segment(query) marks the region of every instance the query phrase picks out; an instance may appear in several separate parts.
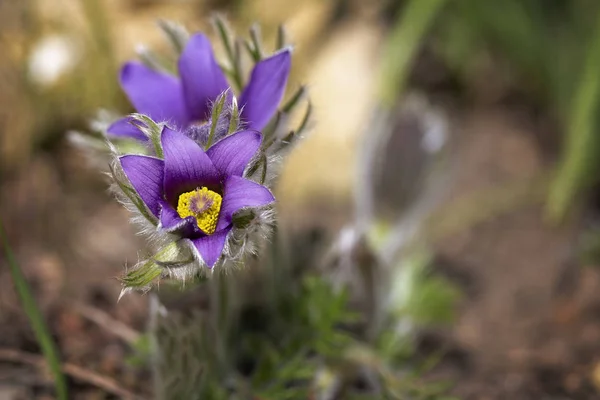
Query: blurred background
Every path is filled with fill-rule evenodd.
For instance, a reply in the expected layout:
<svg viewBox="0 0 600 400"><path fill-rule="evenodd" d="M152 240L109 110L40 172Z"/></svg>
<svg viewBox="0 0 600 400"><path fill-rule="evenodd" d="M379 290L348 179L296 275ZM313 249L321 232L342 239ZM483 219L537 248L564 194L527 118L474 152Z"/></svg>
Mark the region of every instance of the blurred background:
<svg viewBox="0 0 600 400"><path fill-rule="evenodd" d="M355 194L363 189L355 178L364 144L373 130L371 117L383 91L418 93L447 117L451 141L451 166L441 174L445 189L428 212L423 239L431 244L431 271L461 293L450 322L444 315L421 332L416 352L444 349L444 355L429 375L451 379L453 396L468 399L600 399L600 241L598 221L598 99L600 95L600 6L596 0L447 0L437 11L423 36L408 27L399 42L394 34L405 10L418 2L399 1L310 0L294 2L271 0L4 0L0 4L0 215L6 236L55 338L64 362L94 370L100 380L71 378L75 399L121 398L118 389L148 396L149 372L134 362L131 348L147 325L148 296L132 295L116 303L121 287L116 278L126 265L134 265L144 244L128 221L129 215L108 193L106 180L67 139L68 130L84 131L100 107L125 114L132 111L116 80L120 64L135 57L139 45L165 51L168 45L155 25L158 18L179 21L191 31L201 30L216 38L208 19L215 10L225 14L238 34L259 21L265 43L275 43L278 24L285 23L295 48L288 94L306 82L313 105L314 117L310 134L287 157L276 193L282 228L290 238L318 237L326 248L355 217ZM53 399L38 345L20 302L4 258L0 260L0 399ZM402 81L388 81L381 64L401 56L412 38L416 50ZM405 185L414 190L410 163L384 165L391 173L382 186ZM400 140L393 149L398 160L415 156L412 146ZM400 203L391 212L403 213Z"/></svg>

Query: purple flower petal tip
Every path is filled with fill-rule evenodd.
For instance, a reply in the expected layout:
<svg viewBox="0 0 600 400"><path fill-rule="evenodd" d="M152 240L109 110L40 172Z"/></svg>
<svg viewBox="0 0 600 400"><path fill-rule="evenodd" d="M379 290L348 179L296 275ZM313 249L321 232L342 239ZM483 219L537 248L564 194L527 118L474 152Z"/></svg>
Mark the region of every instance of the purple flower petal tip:
<svg viewBox="0 0 600 400"><path fill-rule="evenodd" d="M217 230L223 229L229 226L232 222L232 216L238 211L243 208L250 207L260 207L268 205L274 202L275 198L268 188L257 183L241 177L235 176L230 176L225 182L223 191L224 193L220 217L217 226Z"/></svg>
<svg viewBox="0 0 600 400"><path fill-rule="evenodd" d="M262 141L262 136L260 132L251 130L240 131L222 139L207 150L207 154L217 169L224 177L233 175L238 176L242 176L245 168L257 152Z"/></svg>
<svg viewBox="0 0 600 400"><path fill-rule="evenodd" d="M202 259L209 268L212 268L218 260L223 252L224 247L229 230L222 230L210 235L191 240L194 246Z"/></svg>
<svg viewBox="0 0 600 400"><path fill-rule="evenodd" d="M111 136L122 138L126 138L133 139L141 141L147 141L148 139L143 132L131 123L131 117L126 117L118 120L112 123L107 129L107 134Z"/></svg>
<svg viewBox="0 0 600 400"><path fill-rule="evenodd" d="M249 83L240 96L240 104L243 108L242 113L242 118L247 122L248 128L259 130L265 127L276 111L279 104L283 98L291 66L291 50L285 49L257 63L252 71Z"/></svg>

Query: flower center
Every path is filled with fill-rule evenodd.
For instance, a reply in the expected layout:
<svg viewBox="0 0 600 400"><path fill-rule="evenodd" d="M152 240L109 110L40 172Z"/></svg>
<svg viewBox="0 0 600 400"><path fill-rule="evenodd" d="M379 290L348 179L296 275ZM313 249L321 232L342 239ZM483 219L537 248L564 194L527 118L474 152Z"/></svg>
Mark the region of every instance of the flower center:
<svg viewBox="0 0 600 400"><path fill-rule="evenodd" d="M189 192L183 193L178 197L177 213L181 218L185 218L191 216L196 219L198 227L205 233L210 235L215 231L221 207L222 199L221 195L204 187Z"/></svg>

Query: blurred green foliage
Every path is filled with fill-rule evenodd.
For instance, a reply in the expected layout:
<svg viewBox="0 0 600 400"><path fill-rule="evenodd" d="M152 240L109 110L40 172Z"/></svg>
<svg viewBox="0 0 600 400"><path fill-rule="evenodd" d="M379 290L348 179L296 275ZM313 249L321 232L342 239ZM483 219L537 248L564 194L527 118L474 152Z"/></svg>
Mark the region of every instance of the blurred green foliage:
<svg viewBox="0 0 600 400"><path fill-rule="evenodd" d="M397 266L394 278L396 285L392 286L392 292L390 296L392 300L391 309L392 314L398 320L407 319L416 325L429 326L451 323L455 318L456 306L461 297L460 291L452 284L444 278L432 273L432 254L427 251L415 252Z"/></svg>
<svg viewBox="0 0 600 400"><path fill-rule="evenodd" d="M597 183L599 143L597 139L600 86L600 2L585 0L508 0L501 3L487 0L462 0L451 3L442 22L436 48L450 66L454 68L465 81L471 79L473 64L483 52L503 60L510 68L514 90L526 95L535 103L544 107L549 115L553 115L565 134L561 159L548 195L547 215L550 221L559 222L566 215L578 193L593 183Z"/></svg>
<svg viewBox="0 0 600 400"><path fill-rule="evenodd" d="M38 306L32 290L14 256L5 234L3 225L0 222L0 240L3 250L4 257L7 261L13 281L21 302L46 361L48 367L53 377L55 386L57 399L62 400L67 400L69 396L65 377L62 371L60 357L54 340Z"/></svg>

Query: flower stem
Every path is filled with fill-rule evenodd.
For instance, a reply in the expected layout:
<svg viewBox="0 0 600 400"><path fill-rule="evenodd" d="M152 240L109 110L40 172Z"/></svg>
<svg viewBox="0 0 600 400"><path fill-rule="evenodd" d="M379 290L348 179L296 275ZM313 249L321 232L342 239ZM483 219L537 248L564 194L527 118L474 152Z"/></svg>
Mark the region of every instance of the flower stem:
<svg viewBox="0 0 600 400"><path fill-rule="evenodd" d="M265 182L267 174L267 159L265 154L263 153L261 157L261 161L263 165L263 167L261 177L261 184L262 186Z"/></svg>

